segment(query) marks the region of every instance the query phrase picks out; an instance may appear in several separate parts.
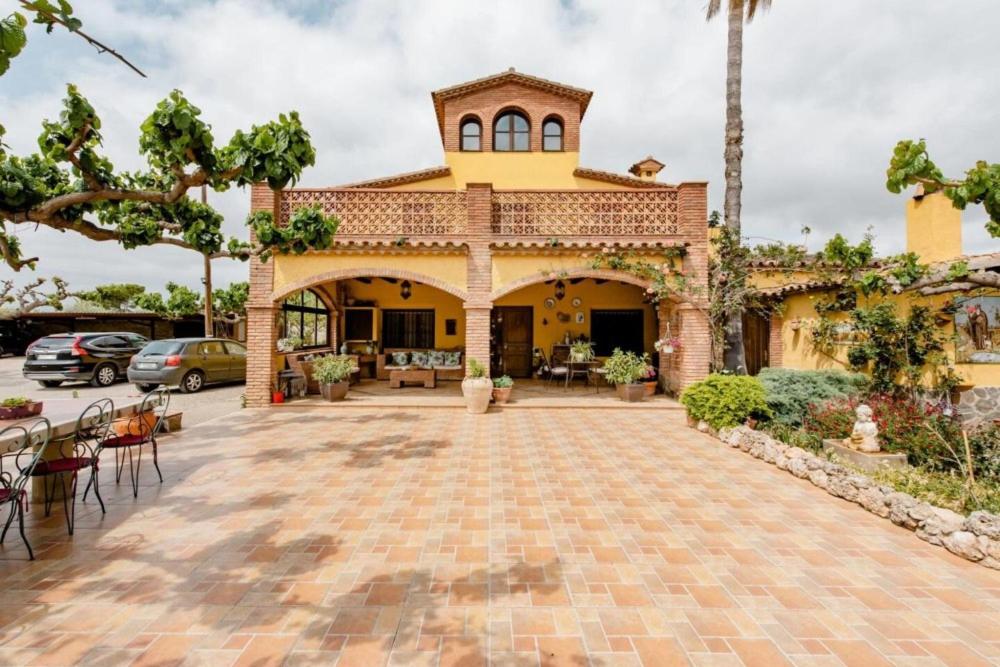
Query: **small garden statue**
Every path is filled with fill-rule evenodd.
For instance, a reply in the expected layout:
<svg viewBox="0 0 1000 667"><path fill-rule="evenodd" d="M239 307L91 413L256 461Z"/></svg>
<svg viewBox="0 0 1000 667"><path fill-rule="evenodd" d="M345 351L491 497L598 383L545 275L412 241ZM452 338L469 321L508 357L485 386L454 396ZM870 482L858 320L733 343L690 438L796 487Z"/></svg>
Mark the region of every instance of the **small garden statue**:
<svg viewBox="0 0 1000 667"><path fill-rule="evenodd" d="M873 420L873 412L870 406L861 403L856 409L856 420L849 438L845 440L845 445L862 452L871 453L881 451L878 442L878 426Z"/></svg>

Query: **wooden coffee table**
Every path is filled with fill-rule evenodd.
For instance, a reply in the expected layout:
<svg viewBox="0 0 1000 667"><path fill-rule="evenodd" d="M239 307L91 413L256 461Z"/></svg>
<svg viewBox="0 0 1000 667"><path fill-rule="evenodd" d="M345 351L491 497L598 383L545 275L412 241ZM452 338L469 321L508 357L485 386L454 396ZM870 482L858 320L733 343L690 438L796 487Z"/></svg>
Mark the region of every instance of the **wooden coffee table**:
<svg viewBox="0 0 1000 667"><path fill-rule="evenodd" d="M391 370L389 378L389 388L400 388L405 383L422 383L425 388L436 388L436 373L434 369L402 369L400 370Z"/></svg>

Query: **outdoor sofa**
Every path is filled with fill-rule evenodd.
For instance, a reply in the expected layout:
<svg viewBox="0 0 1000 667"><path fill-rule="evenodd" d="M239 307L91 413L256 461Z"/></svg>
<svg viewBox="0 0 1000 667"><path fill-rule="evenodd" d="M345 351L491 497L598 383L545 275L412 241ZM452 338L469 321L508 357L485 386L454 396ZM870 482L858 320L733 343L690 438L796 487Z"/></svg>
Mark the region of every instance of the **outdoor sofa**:
<svg viewBox="0 0 1000 667"><path fill-rule="evenodd" d="M465 376L464 364L465 366L464 349L436 350L397 348L387 348L381 353L376 356L376 377L380 380L390 380L390 374L393 370L414 369L426 369L433 368L436 372L436 380L462 380Z"/></svg>

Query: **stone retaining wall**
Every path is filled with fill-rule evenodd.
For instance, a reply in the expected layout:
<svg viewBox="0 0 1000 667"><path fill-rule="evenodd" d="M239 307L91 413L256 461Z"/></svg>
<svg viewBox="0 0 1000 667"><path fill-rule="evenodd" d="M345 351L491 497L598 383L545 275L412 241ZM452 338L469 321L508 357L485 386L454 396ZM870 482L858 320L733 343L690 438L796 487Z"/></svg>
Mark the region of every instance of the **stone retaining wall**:
<svg viewBox="0 0 1000 667"><path fill-rule="evenodd" d="M964 422L970 425L976 425L1000 419L1000 386L978 386L961 393L957 407L958 413Z"/></svg>
<svg viewBox="0 0 1000 667"><path fill-rule="evenodd" d="M890 487L878 484L864 475L798 447L789 446L764 433L742 426L730 429L723 429L717 434L720 440L753 456L812 483L835 496L857 504L880 517L887 518L897 525L913 530L919 538L935 545L942 546L958 556L994 569L1000 569L1000 516L983 511L974 512L967 517L950 510L936 507Z"/></svg>

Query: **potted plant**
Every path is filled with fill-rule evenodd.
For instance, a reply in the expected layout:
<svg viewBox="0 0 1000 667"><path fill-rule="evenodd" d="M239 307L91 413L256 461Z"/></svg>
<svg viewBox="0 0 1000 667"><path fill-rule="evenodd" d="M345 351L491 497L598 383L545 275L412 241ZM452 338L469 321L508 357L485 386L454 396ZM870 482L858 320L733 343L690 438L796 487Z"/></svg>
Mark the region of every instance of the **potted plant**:
<svg viewBox="0 0 1000 667"><path fill-rule="evenodd" d="M645 389L646 396L651 396L655 394L658 383L658 374L656 368L651 365L647 365L642 378L641 381Z"/></svg>
<svg viewBox="0 0 1000 667"><path fill-rule="evenodd" d="M285 399L284 393L276 382L272 386L272 397L271 402L274 404L280 404L284 403Z"/></svg>
<svg viewBox="0 0 1000 667"><path fill-rule="evenodd" d="M39 401L34 401L28 398L22 396L20 397L9 397L0 402L0 420L6 420L19 419L39 415L42 411L43 403Z"/></svg>
<svg viewBox="0 0 1000 667"><path fill-rule="evenodd" d="M348 392L350 375L353 371L354 363L350 357L343 355L327 355L314 360L312 368L312 374L319 386L322 397L328 401L336 401L343 400Z"/></svg>
<svg viewBox="0 0 1000 667"><path fill-rule="evenodd" d="M303 342L301 338L296 336L288 336L290 337L281 338L277 340L276 344L278 352L288 353L300 348Z"/></svg>
<svg viewBox="0 0 1000 667"><path fill-rule="evenodd" d="M582 341L576 341L570 345L570 360L579 363L586 362L592 360L594 356L592 342Z"/></svg>
<svg viewBox="0 0 1000 667"><path fill-rule="evenodd" d="M641 357L633 352L625 352L616 347L611 357L604 362L605 377L607 381L616 385L616 390L620 399L627 402L638 402L644 400L646 393L646 388L641 382L649 365L645 355Z"/></svg>
<svg viewBox="0 0 1000 667"><path fill-rule="evenodd" d="M514 383L512 379L507 375L505 375L493 380L493 399L496 403L501 404L507 403L510 397Z"/></svg>
<svg viewBox="0 0 1000 667"><path fill-rule="evenodd" d="M462 390L468 412L472 414L482 414L488 410L493 391L493 383L487 375L487 368L477 360L469 358L467 374L462 383Z"/></svg>
<svg viewBox="0 0 1000 667"><path fill-rule="evenodd" d="M669 336L658 340L653 344L656 351L662 354L672 354L680 350L681 344L679 337L673 336Z"/></svg>

